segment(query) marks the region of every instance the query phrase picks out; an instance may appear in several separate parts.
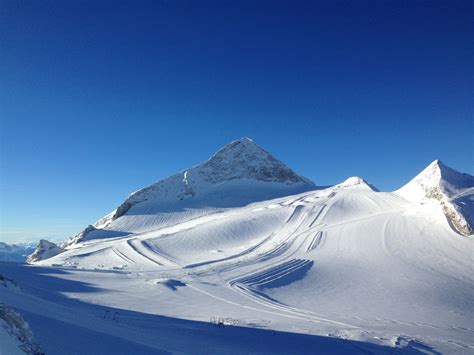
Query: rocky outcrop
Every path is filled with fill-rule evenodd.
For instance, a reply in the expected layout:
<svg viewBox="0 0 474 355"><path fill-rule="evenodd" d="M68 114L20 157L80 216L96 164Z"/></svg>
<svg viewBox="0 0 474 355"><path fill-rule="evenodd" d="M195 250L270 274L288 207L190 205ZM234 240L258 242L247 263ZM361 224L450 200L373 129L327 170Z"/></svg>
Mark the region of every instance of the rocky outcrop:
<svg viewBox="0 0 474 355"><path fill-rule="evenodd" d="M18 346L24 353L34 355L42 355L44 353L35 338L27 323L20 314L0 302L0 327L3 327L0 331L4 331Z"/></svg>
<svg viewBox="0 0 474 355"><path fill-rule="evenodd" d="M84 239L87 234L97 229L95 226L91 225L89 225L83 230L72 238L70 240L68 243L69 244L74 244ZM100 221L96 222L99 223L99 222Z"/></svg>
<svg viewBox="0 0 474 355"><path fill-rule="evenodd" d="M290 191L294 193L310 190L315 187L314 183L307 179L298 175L284 164L254 142L248 138L242 138L225 145L206 161L172 176L133 193L115 210L98 221L93 225L89 226L70 240L68 245L72 245L87 239L87 235L96 229L105 228L112 222L127 213L131 208L140 203L151 200L169 201L171 203L201 198L214 188L226 183L238 181L249 181L282 186L282 191L286 188L293 186L300 186L300 191Z"/></svg>
<svg viewBox="0 0 474 355"><path fill-rule="evenodd" d="M461 235L468 236L473 235L474 221L474 176L459 172L445 165L440 160L436 160L408 183L398 190L394 192L408 200L414 201L435 200L441 205L442 209L452 228Z"/></svg>
<svg viewBox="0 0 474 355"><path fill-rule="evenodd" d="M178 186L179 190L177 197L182 200L187 197L193 197L203 185L216 185L228 181L240 179L246 179L265 182L273 182L289 184L301 183L315 186L311 181L300 176L258 145L248 138L242 138L226 145L218 151L207 161L152 185L134 193L116 209L112 216L112 220L122 216L134 205L140 202L158 197Z"/></svg>
<svg viewBox="0 0 474 355"><path fill-rule="evenodd" d="M33 253L27 258L27 263L34 263L43 260L48 259L63 252L65 250L54 243L43 239L42 238L39 242L37 247Z"/></svg>

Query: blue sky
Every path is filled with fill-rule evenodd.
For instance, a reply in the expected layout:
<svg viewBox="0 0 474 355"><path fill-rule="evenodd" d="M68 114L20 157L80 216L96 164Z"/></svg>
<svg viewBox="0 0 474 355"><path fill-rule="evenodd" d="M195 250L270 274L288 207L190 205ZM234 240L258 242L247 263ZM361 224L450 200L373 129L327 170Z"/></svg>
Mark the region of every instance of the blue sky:
<svg viewBox="0 0 474 355"><path fill-rule="evenodd" d="M0 5L1 182L0 199L1 207L0 240L15 241L43 237L55 240L66 239L120 204L128 193L206 159L223 144L243 136L249 136L299 173L322 185L336 183L352 175L362 176L382 190L395 190L437 157L455 169L473 174L473 48L472 2L468 1L206 1L3 1Z"/></svg>

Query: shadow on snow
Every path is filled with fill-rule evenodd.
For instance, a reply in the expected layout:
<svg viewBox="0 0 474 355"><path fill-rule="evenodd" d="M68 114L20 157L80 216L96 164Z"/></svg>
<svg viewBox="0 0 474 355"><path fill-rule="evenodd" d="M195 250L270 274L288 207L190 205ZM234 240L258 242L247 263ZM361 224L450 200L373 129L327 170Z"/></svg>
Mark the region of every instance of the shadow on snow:
<svg viewBox="0 0 474 355"><path fill-rule="evenodd" d="M323 336L270 330L266 329L232 326L219 327L208 322L194 321L113 308L87 303L64 296L62 292L91 293L105 291L87 283L64 279L60 276L67 274L67 270L0 262L0 273L16 281L21 289L74 312L79 312L83 324L87 322L87 327L70 323L51 312L50 316L36 313L34 309L22 309L21 302L15 307L25 318L46 354L51 355L63 353L74 354L162 354L177 352L199 354L238 354L247 353L270 354L352 354L356 353L397 354L406 354L437 353L424 344L408 342L405 347L397 348L369 343ZM4 289L0 285L0 302L2 302Z"/></svg>

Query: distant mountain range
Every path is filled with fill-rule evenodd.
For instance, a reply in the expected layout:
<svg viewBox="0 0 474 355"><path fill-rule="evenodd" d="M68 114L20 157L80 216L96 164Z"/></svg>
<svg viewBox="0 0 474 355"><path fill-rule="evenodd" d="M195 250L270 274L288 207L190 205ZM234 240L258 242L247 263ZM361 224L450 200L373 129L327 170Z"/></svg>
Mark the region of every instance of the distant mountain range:
<svg viewBox="0 0 474 355"><path fill-rule="evenodd" d="M28 243L8 244L0 241L0 261L19 262L25 262L28 256L29 255L34 252L37 243Z"/></svg>

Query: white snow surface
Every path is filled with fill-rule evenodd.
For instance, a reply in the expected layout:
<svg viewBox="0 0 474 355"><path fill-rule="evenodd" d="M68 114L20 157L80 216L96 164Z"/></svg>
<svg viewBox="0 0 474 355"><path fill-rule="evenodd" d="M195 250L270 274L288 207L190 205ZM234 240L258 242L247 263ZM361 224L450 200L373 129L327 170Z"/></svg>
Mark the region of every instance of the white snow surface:
<svg viewBox="0 0 474 355"><path fill-rule="evenodd" d="M225 145L205 162L197 165L131 194L118 208L102 218L93 225L88 227L70 240L69 245L90 239L100 238L106 235L110 237L119 236L128 231L130 226L127 221L114 222L123 217L142 215L152 216L141 226L150 231L166 219L170 219L170 223L178 223L202 215L203 211L245 206L249 203L293 194L314 189L314 183L307 179L298 175L284 164L258 145L248 138L242 138Z"/></svg>
<svg viewBox="0 0 474 355"><path fill-rule="evenodd" d="M25 354L37 355L42 353L41 347L37 343L33 334L30 329L28 324L19 313L7 307L3 304L0 304L0 354L10 355ZM16 287L2 277L0 287L7 287L7 281L10 287Z"/></svg>
<svg viewBox="0 0 474 355"><path fill-rule="evenodd" d="M21 312L47 354L109 353L120 354L188 353L217 354L390 353L429 354L474 352L474 239L469 237L473 176L459 173L436 161L396 193L380 192L362 178L352 177L332 187L318 189L308 180L297 175L249 139L240 139L225 146L207 161L134 193L114 211L76 236L63 252L46 259L43 251L33 265L0 262L0 273L14 280L20 287L0 287L0 302Z"/></svg>
<svg viewBox="0 0 474 355"><path fill-rule="evenodd" d="M9 333L9 325L4 320L0 319L0 344L1 354L19 355L23 355L26 353L19 347L23 344L13 335Z"/></svg>
<svg viewBox="0 0 474 355"><path fill-rule="evenodd" d="M46 259L50 258L64 251L62 248L57 246L55 243L48 241L44 239L41 239L33 253L27 258L26 262L31 263L37 262Z"/></svg>
<svg viewBox="0 0 474 355"><path fill-rule="evenodd" d="M428 198L422 203L410 201L396 193L376 192L363 179L351 178L340 185L235 207L191 207L165 213L145 201L111 223L109 228L122 234L98 236L70 246L65 252L27 267L0 263L0 271L24 285L24 296L1 289L2 301L24 311L33 324L49 324L60 332L70 329L93 338L97 332L126 341L122 348L132 347L134 353L161 351L189 353L414 353L472 353L474 349L474 306L473 239L459 236L451 227L438 200ZM59 354L58 345L39 330L39 339L47 354ZM208 323L215 320L224 324L223 328ZM102 342L93 346L104 346L110 341L105 338ZM121 321L113 321L116 311Z"/></svg>
<svg viewBox="0 0 474 355"><path fill-rule="evenodd" d="M438 160L436 160L408 183L398 190L395 193L410 201L423 202L430 199L439 201L448 220L456 231L463 235L468 236L473 234L474 220L474 177L468 174L460 173L448 167Z"/></svg>

